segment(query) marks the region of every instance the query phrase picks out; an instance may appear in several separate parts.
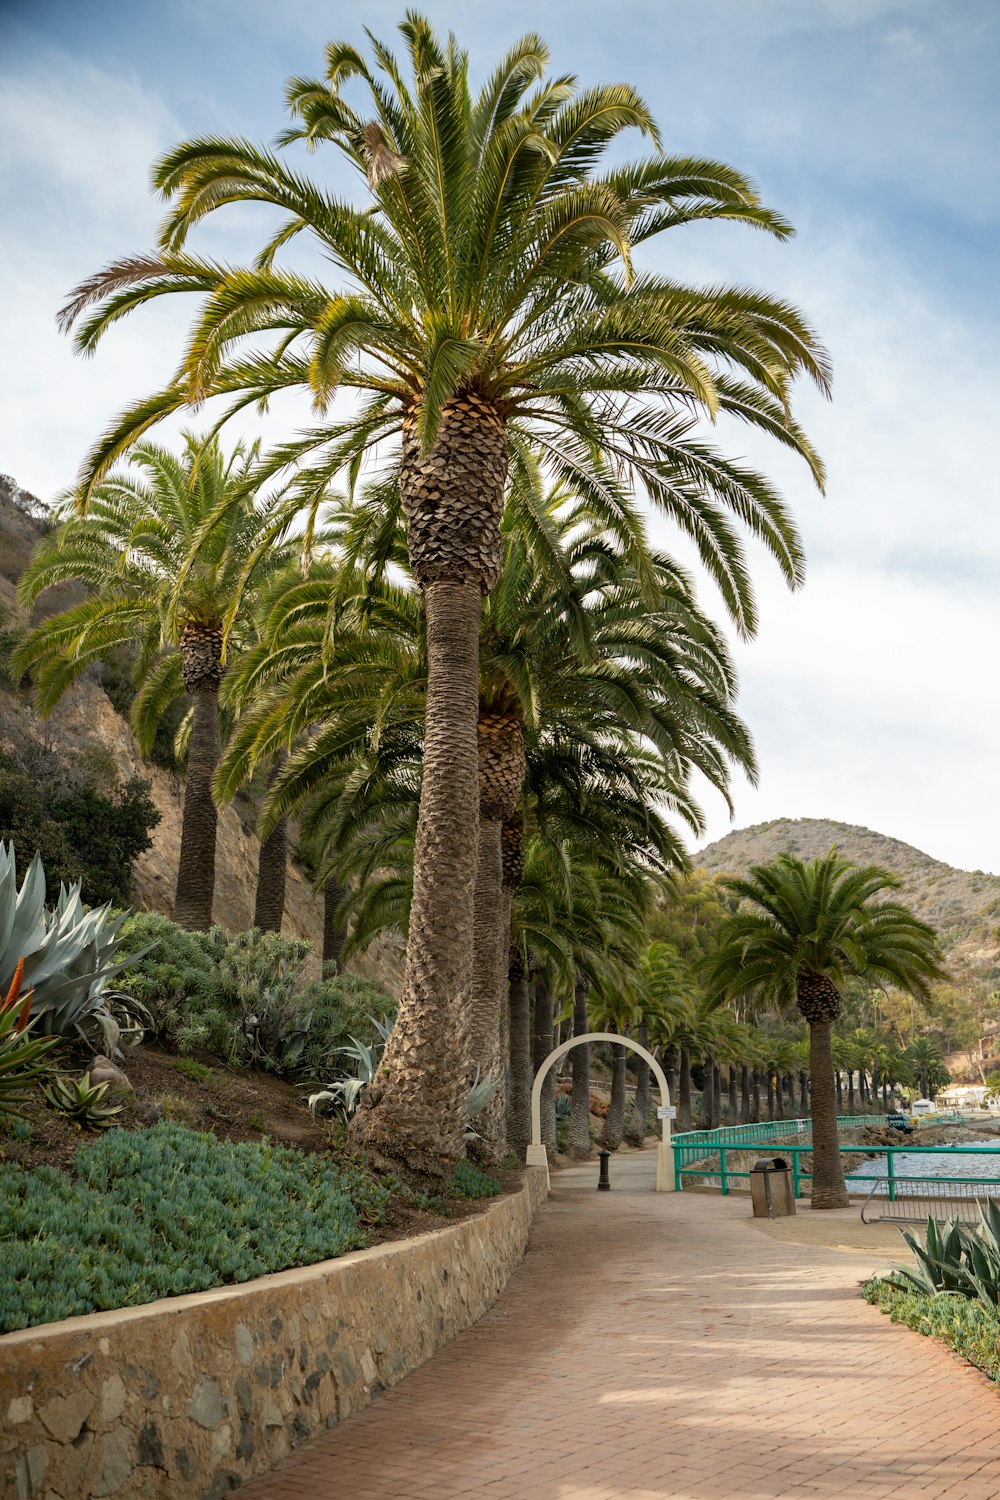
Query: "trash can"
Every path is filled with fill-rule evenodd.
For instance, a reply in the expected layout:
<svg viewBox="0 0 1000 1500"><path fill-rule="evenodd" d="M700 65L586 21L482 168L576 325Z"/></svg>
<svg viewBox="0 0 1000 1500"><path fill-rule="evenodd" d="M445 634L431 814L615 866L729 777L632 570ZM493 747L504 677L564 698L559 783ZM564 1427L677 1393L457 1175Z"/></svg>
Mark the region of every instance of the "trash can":
<svg viewBox="0 0 1000 1500"><path fill-rule="evenodd" d="M788 1162L780 1157L759 1159L751 1170L750 1179L753 1216L772 1218L795 1215L795 1201L792 1189L792 1180Z"/></svg>

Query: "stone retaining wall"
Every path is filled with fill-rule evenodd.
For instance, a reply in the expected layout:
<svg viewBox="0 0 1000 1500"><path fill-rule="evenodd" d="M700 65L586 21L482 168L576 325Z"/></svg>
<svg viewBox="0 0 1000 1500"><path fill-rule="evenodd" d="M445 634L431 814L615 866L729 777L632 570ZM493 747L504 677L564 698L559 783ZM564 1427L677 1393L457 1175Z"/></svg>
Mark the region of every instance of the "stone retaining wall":
<svg viewBox="0 0 1000 1500"><path fill-rule="evenodd" d="M233 1286L11 1333L0 1338L0 1494L4 1500L93 1500L112 1495L124 1500L214 1500L277 1463L290 1449L369 1403L489 1310L522 1257L534 1213L546 1194L545 1172L529 1171L523 1189L492 1204L481 1214L436 1232Z"/></svg>

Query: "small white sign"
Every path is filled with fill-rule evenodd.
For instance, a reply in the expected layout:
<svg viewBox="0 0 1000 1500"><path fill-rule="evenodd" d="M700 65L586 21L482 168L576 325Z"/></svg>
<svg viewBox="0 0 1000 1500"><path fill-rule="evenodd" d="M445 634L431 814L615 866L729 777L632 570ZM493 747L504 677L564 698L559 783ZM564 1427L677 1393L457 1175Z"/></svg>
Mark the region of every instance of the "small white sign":
<svg viewBox="0 0 1000 1500"><path fill-rule="evenodd" d="M675 1107L670 1105L661 1105L657 1107L656 1115L657 1119L666 1120L672 1120L676 1118L677 1111Z"/></svg>

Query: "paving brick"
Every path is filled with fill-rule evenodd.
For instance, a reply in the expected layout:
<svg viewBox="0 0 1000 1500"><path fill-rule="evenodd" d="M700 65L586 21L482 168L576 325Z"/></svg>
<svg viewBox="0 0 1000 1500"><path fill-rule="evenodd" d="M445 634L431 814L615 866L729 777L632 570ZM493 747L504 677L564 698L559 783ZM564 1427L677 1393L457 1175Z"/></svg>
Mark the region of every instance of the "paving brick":
<svg viewBox="0 0 1000 1500"><path fill-rule="evenodd" d="M754 1227L746 1198L652 1194L655 1163L646 1153L615 1161L613 1193L597 1195L591 1165L555 1175L552 1196L539 1214L525 1260L492 1313L369 1408L318 1438L240 1492L250 1500L322 1500L362 1489L369 1500L720 1500L819 1500L835 1494L853 1500L1000 1500L1000 1405L991 1385L937 1344L892 1324L858 1297L857 1283L887 1257L793 1244Z"/></svg>

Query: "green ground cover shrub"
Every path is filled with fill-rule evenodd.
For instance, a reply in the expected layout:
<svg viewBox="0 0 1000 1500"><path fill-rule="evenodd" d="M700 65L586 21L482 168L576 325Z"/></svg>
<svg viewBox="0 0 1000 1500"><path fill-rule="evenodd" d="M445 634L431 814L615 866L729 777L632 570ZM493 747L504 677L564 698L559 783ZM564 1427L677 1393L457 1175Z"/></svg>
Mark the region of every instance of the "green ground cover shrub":
<svg viewBox="0 0 1000 1500"><path fill-rule="evenodd" d="M451 1196L477 1200L499 1195L502 1191L501 1185L496 1178L480 1169L471 1161L460 1161L457 1166L447 1191Z"/></svg>
<svg viewBox="0 0 1000 1500"><path fill-rule="evenodd" d="M357 1165L346 1172L328 1158L309 1156L271 1144L222 1142L179 1125L163 1122L143 1132L114 1129L78 1151L72 1174L44 1166L28 1172L15 1165L0 1165L0 1333L97 1310L142 1304L159 1297L192 1292L338 1256L369 1243L360 1221L380 1223L390 1193Z"/></svg>
<svg viewBox="0 0 1000 1500"><path fill-rule="evenodd" d="M141 1001L152 1013L155 1038L185 1054L201 1049L232 1065L261 1067L287 1077L320 1077L335 1052L353 1037L374 1038L369 1011L378 1016L394 1009L394 1001L376 985L346 974L307 983L303 973L309 945L274 933L247 932L231 936L218 926L206 933L188 932L159 914L139 913L129 917L122 929L123 951L142 955L119 978L117 988Z"/></svg>
<svg viewBox="0 0 1000 1500"><path fill-rule="evenodd" d="M874 1278L865 1284L862 1294L867 1302L878 1307L895 1322L901 1323L919 1333L939 1338L994 1380L1000 1381L1000 1322L995 1313L981 1303L956 1293L928 1294L900 1286L889 1279Z"/></svg>

